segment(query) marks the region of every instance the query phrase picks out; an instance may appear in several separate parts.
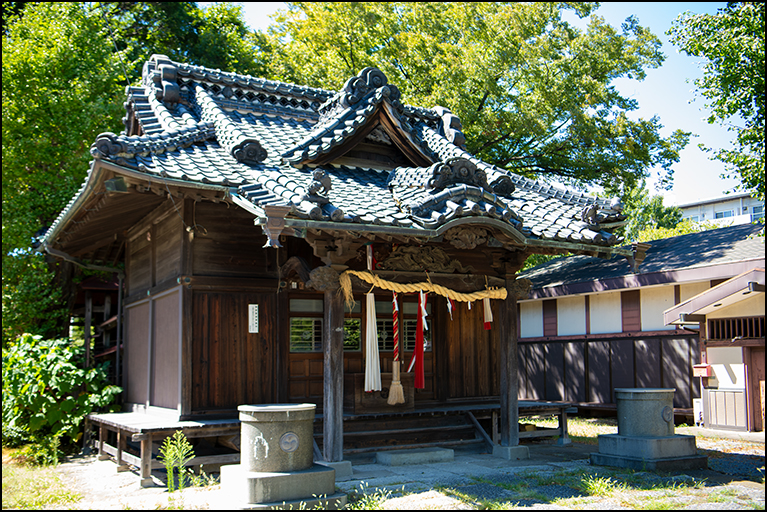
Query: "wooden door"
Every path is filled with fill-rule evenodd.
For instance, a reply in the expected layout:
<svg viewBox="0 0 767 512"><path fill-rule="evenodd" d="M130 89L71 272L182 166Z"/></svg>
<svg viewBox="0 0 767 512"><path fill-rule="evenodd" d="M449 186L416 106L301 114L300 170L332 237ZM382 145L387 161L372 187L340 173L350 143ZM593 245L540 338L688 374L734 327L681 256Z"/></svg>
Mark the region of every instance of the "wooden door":
<svg viewBox="0 0 767 512"><path fill-rule="evenodd" d="M499 332L497 320L501 317L498 310L499 301L491 301L495 321L491 325L491 329L485 330L482 300L474 302L470 310L467 303L457 303L451 320L446 308L445 299L440 297L435 301L437 322L439 330L433 334L440 339L436 344L436 355L441 361L439 366L444 369L438 384L444 386L447 399L463 399L494 396L499 396Z"/></svg>

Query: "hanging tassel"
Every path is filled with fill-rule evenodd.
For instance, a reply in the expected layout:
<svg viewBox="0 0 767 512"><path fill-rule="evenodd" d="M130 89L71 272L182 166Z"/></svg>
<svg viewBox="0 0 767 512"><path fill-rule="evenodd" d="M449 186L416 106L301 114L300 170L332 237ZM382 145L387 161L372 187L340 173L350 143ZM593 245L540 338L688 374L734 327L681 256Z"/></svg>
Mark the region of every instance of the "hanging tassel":
<svg viewBox="0 0 767 512"><path fill-rule="evenodd" d="M379 359L375 304L375 298L374 294L370 293L365 295L367 300L366 333L366 340L365 383L364 391L367 392L381 390L380 362Z"/></svg>
<svg viewBox="0 0 767 512"><path fill-rule="evenodd" d="M419 294L419 305L418 310L419 312L416 333L416 341L414 353L415 370L414 389L425 389L424 360L424 330L428 329L426 322L426 298L422 291Z"/></svg>
<svg viewBox="0 0 767 512"><path fill-rule="evenodd" d="M492 311L489 298L483 298L484 318L484 330L491 330L491 323L493 322L493 318Z"/></svg>
<svg viewBox="0 0 767 512"><path fill-rule="evenodd" d="M392 382L389 390L389 394L387 402L390 405L405 403L404 392L400 379L399 344L399 314L396 292L392 292L393 296L392 302L393 306L393 341L394 345L393 350L392 377Z"/></svg>

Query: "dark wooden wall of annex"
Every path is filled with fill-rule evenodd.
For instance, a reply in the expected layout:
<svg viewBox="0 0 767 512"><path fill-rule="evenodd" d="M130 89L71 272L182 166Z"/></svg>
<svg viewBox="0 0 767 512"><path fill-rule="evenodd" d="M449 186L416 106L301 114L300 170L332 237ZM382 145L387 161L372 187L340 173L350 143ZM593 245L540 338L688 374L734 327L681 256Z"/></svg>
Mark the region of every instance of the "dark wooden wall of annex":
<svg viewBox="0 0 767 512"><path fill-rule="evenodd" d="M700 391L692 375L692 365L701 360L697 335L647 335L649 336L621 337L602 337L594 340L544 341L527 342L520 339L519 366L519 399L563 401L585 403L615 404L613 388L675 388L674 408L692 409L692 400L700 397Z"/></svg>
<svg viewBox="0 0 767 512"><path fill-rule="evenodd" d="M280 321L287 294L278 294L280 265L291 253L311 260L311 249L305 242L289 237L285 240L286 249L263 248L266 238L249 213L231 204L186 200L167 201L130 230L126 254L126 344L126 371L131 375L146 375L150 343L164 349L150 349L159 354L151 363L152 378L129 378L130 401L149 395L158 397L158 402L149 405L170 406L171 400L162 398L161 390L147 389L154 382L161 383L157 376L168 373L179 361L161 357L170 343L155 336L148 323L163 324L180 323L182 332L181 409L184 416L226 413L235 415L237 405L248 403L273 403L285 399L286 392L279 376L285 374L288 349L277 341L287 338ZM150 305L141 306L148 298L180 286L183 305L176 310L176 319L149 317ZM248 304L259 304L259 333L248 333Z"/></svg>

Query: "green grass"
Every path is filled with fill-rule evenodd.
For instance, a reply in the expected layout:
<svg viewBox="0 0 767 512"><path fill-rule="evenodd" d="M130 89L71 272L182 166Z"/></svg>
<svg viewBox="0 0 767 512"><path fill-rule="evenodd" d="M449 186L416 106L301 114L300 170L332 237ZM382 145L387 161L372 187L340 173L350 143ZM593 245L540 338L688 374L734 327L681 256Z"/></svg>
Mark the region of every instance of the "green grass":
<svg viewBox="0 0 767 512"><path fill-rule="evenodd" d="M37 510L45 508L55 508L66 509L68 504L74 503L82 499L79 494L71 491L62 483L55 469L51 467L30 467L2 464L2 509L32 509Z"/></svg>

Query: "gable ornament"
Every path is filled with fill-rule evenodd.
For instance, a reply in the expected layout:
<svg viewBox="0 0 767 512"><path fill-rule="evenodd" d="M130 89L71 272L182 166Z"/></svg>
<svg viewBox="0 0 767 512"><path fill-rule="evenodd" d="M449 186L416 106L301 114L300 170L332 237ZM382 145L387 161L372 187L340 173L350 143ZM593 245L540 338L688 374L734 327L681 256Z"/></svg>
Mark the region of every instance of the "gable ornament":
<svg viewBox="0 0 767 512"><path fill-rule="evenodd" d="M321 169L317 169L313 171L312 180L307 188L306 194L302 197L301 201L308 201L313 203L322 205L327 204L330 202L328 194L331 188L331 179L327 172Z"/></svg>

